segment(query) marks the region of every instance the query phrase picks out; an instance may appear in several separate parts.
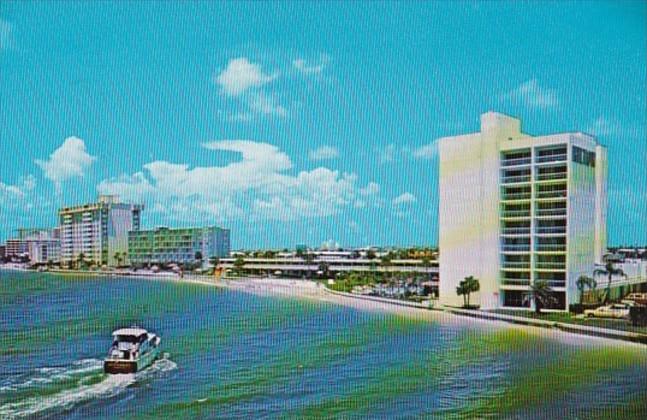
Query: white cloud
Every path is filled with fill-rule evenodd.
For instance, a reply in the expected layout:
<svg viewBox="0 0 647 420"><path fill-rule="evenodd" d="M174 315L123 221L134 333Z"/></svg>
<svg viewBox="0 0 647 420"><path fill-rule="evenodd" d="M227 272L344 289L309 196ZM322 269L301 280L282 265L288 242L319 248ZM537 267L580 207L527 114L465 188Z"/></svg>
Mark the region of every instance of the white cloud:
<svg viewBox="0 0 647 420"><path fill-rule="evenodd" d="M278 104L274 97L266 94L264 92L260 92L253 95L249 103L250 109L255 112L262 114L269 115L274 115L284 117L287 115L287 109L282 106Z"/></svg>
<svg viewBox="0 0 647 420"><path fill-rule="evenodd" d="M230 59L226 68L215 77L215 82L220 86L222 94L234 100L239 103L237 111L219 111L220 117L227 121L240 122L249 122L257 115L285 117L288 113L287 109L278 102L275 94L268 93L264 87L268 83L278 77L278 73L271 75L264 73L259 64L253 63L244 57Z"/></svg>
<svg viewBox="0 0 647 420"><path fill-rule="evenodd" d="M335 159L339 157L339 152L337 148L325 145L313 150L308 153L310 159L315 161Z"/></svg>
<svg viewBox="0 0 647 420"><path fill-rule="evenodd" d="M438 148L436 143L432 143L425 145L418 148L413 151L413 157L419 159L433 159L437 156Z"/></svg>
<svg viewBox="0 0 647 420"><path fill-rule="evenodd" d="M299 58L295 59L292 63L296 70L305 75L318 74L322 72L326 66L329 61L329 57L326 55L322 55L318 63L310 63L303 58Z"/></svg>
<svg viewBox="0 0 647 420"><path fill-rule="evenodd" d="M617 134L621 132L621 128L620 124L615 121L610 120L604 117L599 117L587 128L587 132L595 136L603 136Z"/></svg>
<svg viewBox="0 0 647 420"><path fill-rule="evenodd" d="M85 144L83 140L76 137L68 137L59 148L52 153L47 161L35 160L36 164L43 170L44 176L54 182L59 189L61 183L75 177L82 177L86 169L88 169L97 158L87 153Z"/></svg>
<svg viewBox="0 0 647 420"><path fill-rule="evenodd" d="M276 78L276 75L269 75L263 72L260 65L250 62L246 57L242 57L229 60L227 67L221 73L216 76L215 81L221 88L223 93L230 96L238 96L253 88L258 88Z"/></svg>
<svg viewBox="0 0 647 420"><path fill-rule="evenodd" d="M359 191L360 195L366 196L370 195L374 195L378 194L380 189L379 184L378 184L374 182L369 182L366 186L366 187L360 189Z"/></svg>
<svg viewBox="0 0 647 420"><path fill-rule="evenodd" d="M394 144L390 144L386 146L377 149L378 158L378 162L381 164L391 163L391 162L395 161L395 156L397 152L397 148Z"/></svg>
<svg viewBox="0 0 647 420"><path fill-rule="evenodd" d="M46 204L45 200L35 199L33 192L36 186L36 178L31 174L26 177L20 179L18 184L12 185L0 181L0 222L5 223L16 223L16 218L20 219L25 211L30 211L36 206L42 207Z"/></svg>
<svg viewBox="0 0 647 420"><path fill-rule="evenodd" d="M399 206L411 204L416 203L417 199L413 194L409 192L406 192L396 197L392 200L392 204L395 206Z"/></svg>
<svg viewBox="0 0 647 420"><path fill-rule="evenodd" d="M239 122L248 122L253 120L253 112L230 112L219 110L218 113L219 117L226 121Z"/></svg>
<svg viewBox="0 0 647 420"><path fill-rule="evenodd" d="M530 79L512 90L502 95L501 94L501 99L508 100L537 108L546 108L556 106L558 103L558 98L556 90L540 86L537 79Z"/></svg>
<svg viewBox="0 0 647 420"><path fill-rule="evenodd" d="M118 194L126 199L144 202L154 211L163 213L171 219L220 221L236 219L255 220L293 220L298 218L327 216L332 215L353 204L358 193L355 174L344 174L322 167L292 175L285 173L293 167L289 156L273 145L245 140L225 140L202 144L208 150L240 153L241 159L225 166L189 167L189 165L158 161L146 164L143 171L103 181L97 187L100 193L111 193Z"/></svg>
<svg viewBox="0 0 647 420"><path fill-rule="evenodd" d="M15 41L13 35L12 25L6 20L0 19L0 50L7 50L15 48Z"/></svg>

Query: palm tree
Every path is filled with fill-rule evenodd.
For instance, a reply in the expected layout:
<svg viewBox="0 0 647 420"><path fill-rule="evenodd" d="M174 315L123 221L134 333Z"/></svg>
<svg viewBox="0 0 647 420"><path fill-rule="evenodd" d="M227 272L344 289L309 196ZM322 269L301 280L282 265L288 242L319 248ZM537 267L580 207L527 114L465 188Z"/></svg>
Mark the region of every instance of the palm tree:
<svg viewBox="0 0 647 420"><path fill-rule="evenodd" d="M456 291L459 296L462 295L464 300L464 307L469 307L470 303L470 295L472 292L476 292L480 290L480 284L478 280L472 276L467 276L464 280L460 282L456 289Z"/></svg>
<svg viewBox="0 0 647 420"><path fill-rule="evenodd" d="M214 257L209 258L209 263L216 267L220 264L220 258L216 256L212 256Z"/></svg>
<svg viewBox="0 0 647 420"><path fill-rule="evenodd" d="M328 277L329 275L329 268L330 268L328 263L324 261L325 262L320 262L320 263L318 267L318 271L321 272L321 276L324 277Z"/></svg>
<svg viewBox="0 0 647 420"><path fill-rule="evenodd" d="M85 257L84 253L79 253L77 256L77 262L76 260L77 265L77 269L79 269L85 262Z"/></svg>
<svg viewBox="0 0 647 420"><path fill-rule="evenodd" d="M431 266L431 260L428 256L424 256L421 263L423 268L425 268L425 271L429 271L428 270Z"/></svg>
<svg viewBox="0 0 647 420"><path fill-rule="evenodd" d="M313 254L309 252L303 254L302 258L307 266L306 268L307 272L307 277L310 278L312 273L311 272L310 267L313 263L315 259L315 258Z"/></svg>
<svg viewBox="0 0 647 420"><path fill-rule="evenodd" d="M584 289L587 288L593 290L597 287L597 283L594 278L585 275L581 275L576 281L576 285L580 293L580 305L583 305Z"/></svg>
<svg viewBox="0 0 647 420"><path fill-rule="evenodd" d="M553 291L546 280L539 280L530 285L530 290L526 294L526 299L532 299L535 304L535 310L537 314L540 314L543 307L549 307L557 304L557 300L552 293Z"/></svg>
<svg viewBox="0 0 647 420"><path fill-rule="evenodd" d="M245 264L245 261L241 256L237 257L233 264L234 267L237 273L240 274Z"/></svg>
<svg viewBox="0 0 647 420"><path fill-rule="evenodd" d="M608 276L608 280L607 284L605 298L603 303L607 304L610 298L612 277L615 275L626 276L623 270L614 266L618 259L612 254L606 254L603 258L605 264L604 268L598 268L594 270L594 275L599 274Z"/></svg>
<svg viewBox="0 0 647 420"><path fill-rule="evenodd" d="M114 257L116 261L117 259L117 265L118 267L122 265L122 258L123 260L122 253L120 252L115 252Z"/></svg>

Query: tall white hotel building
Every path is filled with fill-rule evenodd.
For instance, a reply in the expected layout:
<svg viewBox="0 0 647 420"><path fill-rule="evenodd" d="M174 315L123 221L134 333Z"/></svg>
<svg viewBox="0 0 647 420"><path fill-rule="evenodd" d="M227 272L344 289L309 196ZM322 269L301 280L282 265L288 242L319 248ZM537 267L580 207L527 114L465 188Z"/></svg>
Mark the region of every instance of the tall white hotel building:
<svg viewBox="0 0 647 420"><path fill-rule="evenodd" d="M606 194L607 160L606 148L597 143L595 138L583 133L564 133L542 136L532 136L521 132L520 120L500 113L488 112L481 115L481 132L439 139L439 194L440 302L449 305L462 305L462 298L456 294L456 286L468 275L479 279L481 288L477 299L483 309L504 308L530 308L533 304L524 298L530 284L539 280L547 280L560 304L551 309L565 310L579 298L575 280L581 275L592 275L595 263L600 261L606 247Z"/></svg>
<svg viewBox="0 0 647 420"><path fill-rule="evenodd" d="M76 262L82 253L86 262L98 265L115 265L117 261L115 254L120 253L126 261L128 253L128 232L140 230L142 205L121 203L116 195L101 195L96 203L92 203L59 209L60 238L61 244L60 261L65 264Z"/></svg>

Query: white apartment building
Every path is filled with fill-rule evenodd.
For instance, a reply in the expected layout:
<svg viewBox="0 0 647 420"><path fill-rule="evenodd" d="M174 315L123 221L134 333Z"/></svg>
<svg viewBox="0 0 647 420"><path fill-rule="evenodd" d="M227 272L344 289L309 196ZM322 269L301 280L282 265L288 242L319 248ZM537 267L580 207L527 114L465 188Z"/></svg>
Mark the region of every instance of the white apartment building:
<svg viewBox="0 0 647 420"><path fill-rule="evenodd" d="M120 203L118 196L101 195L97 202L59 209L59 218L61 241L61 263L66 264L77 262L81 253L86 262L97 265L117 265L116 253L120 253L120 258L126 259L128 251L128 232L139 230L141 213L143 205Z"/></svg>
<svg viewBox="0 0 647 420"><path fill-rule="evenodd" d="M569 304L577 302L578 294L575 282L580 275L590 275L606 250L606 194L607 160L606 148L598 144L595 138L583 133L565 133L543 136L532 136L522 132L520 120L495 112L481 114L481 132L439 139L439 195L440 301L444 304L461 306L462 298L455 293L460 280L471 275L479 279L481 288L478 298L483 309L504 308L530 309L532 303L525 299L525 293L533 282L546 279L559 303L554 310L567 310Z"/></svg>

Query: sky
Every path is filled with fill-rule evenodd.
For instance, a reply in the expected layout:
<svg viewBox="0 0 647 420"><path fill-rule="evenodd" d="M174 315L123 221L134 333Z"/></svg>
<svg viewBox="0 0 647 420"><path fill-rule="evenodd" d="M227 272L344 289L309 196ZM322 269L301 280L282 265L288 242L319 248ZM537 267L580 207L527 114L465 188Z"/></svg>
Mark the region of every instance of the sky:
<svg viewBox="0 0 647 420"><path fill-rule="evenodd" d="M59 207L94 201L99 193L119 194L124 201L144 202L143 227L217 224L232 229L232 248L293 247L301 242L314 247L331 238L343 246L385 245L430 247L438 242L438 162L436 138L479 131L479 114L492 110L521 118L523 131L533 135L572 131L592 133L609 149L609 244L647 244L647 7L645 2L415 2L399 3L247 2L0 2L0 12L0 241L22 226L55 226Z"/></svg>

